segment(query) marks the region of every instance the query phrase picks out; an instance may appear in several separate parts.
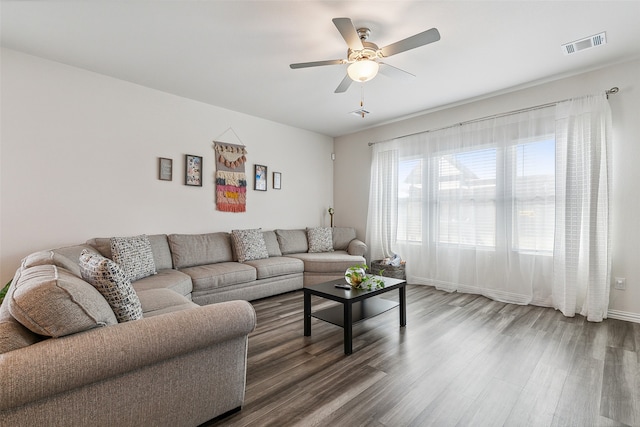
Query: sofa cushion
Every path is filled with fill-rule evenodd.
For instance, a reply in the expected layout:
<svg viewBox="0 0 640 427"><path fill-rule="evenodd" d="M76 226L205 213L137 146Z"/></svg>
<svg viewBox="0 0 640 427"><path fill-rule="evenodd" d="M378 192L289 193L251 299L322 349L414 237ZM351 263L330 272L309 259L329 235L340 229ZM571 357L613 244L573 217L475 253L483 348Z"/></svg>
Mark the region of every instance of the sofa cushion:
<svg viewBox="0 0 640 427"><path fill-rule="evenodd" d="M19 322L9 315L9 317L3 318L0 315L0 354L26 347L40 341L41 337L31 331Z"/></svg>
<svg viewBox="0 0 640 427"><path fill-rule="evenodd" d="M174 268L179 269L195 266L224 262L229 262L233 261L233 254L231 246L231 241L229 233L218 232L216 233L186 235L188 234L172 234L168 236L169 245L171 249Z"/></svg>
<svg viewBox="0 0 640 427"><path fill-rule="evenodd" d="M139 297L144 315L145 318L176 311L197 307L199 306L183 296L165 288L160 288L158 289L151 289L138 292Z"/></svg>
<svg viewBox="0 0 640 427"><path fill-rule="evenodd" d="M41 251L30 254L22 260L21 268L25 269L40 265L55 265L68 270L80 277L78 261L80 253L84 249L93 250L86 245L82 245L77 248L84 248L77 251L77 256L73 261L65 256L61 255L57 250L53 250Z"/></svg>
<svg viewBox="0 0 640 427"><path fill-rule="evenodd" d="M268 256L271 257L279 257L283 255L280 249L275 231L263 231L263 236L267 248Z"/></svg>
<svg viewBox="0 0 640 427"><path fill-rule="evenodd" d="M163 269L170 269L173 267L171 251L170 250L166 234L158 234L156 235L148 235L149 242L150 242L154 260L155 262L156 271Z"/></svg>
<svg viewBox="0 0 640 427"><path fill-rule="evenodd" d="M333 245L331 228L327 227L315 227L311 228L307 228L308 252L313 253L326 252L330 252L334 250Z"/></svg>
<svg viewBox="0 0 640 427"><path fill-rule="evenodd" d="M288 257L269 257L271 258L249 261L245 263L255 268L257 272L257 279L262 279L304 272L304 263L299 259Z"/></svg>
<svg viewBox="0 0 640 427"><path fill-rule="evenodd" d="M87 251L83 251L80 257L80 268L82 277L96 288L108 302L114 313L118 322L124 322L141 319L143 315L139 299L127 275L120 267L117 263L96 253Z"/></svg>
<svg viewBox="0 0 640 427"><path fill-rule="evenodd" d="M9 297L12 293L21 271L20 268L16 273L3 302L0 306L0 354L26 347L35 343L41 340L41 336L34 333L19 322L12 316L9 310Z"/></svg>
<svg viewBox="0 0 640 427"><path fill-rule="evenodd" d="M111 246L112 260L118 264L127 275L130 281L134 281L156 274L156 269L150 242L146 235L140 235L129 237L111 237L110 242Z"/></svg>
<svg viewBox="0 0 640 427"><path fill-rule="evenodd" d="M344 271L351 266L365 263L365 259L360 256L354 256L350 255L345 251L333 251L335 252L313 253L307 253L291 254L287 256L298 258L304 262L304 269L305 273L332 273Z"/></svg>
<svg viewBox="0 0 640 427"><path fill-rule="evenodd" d="M151 276L144 278L132 283L132 285L136 291L138 293L145 290L166 288L178 294L189 298L192 291L192 282L190 276L181 271L170 269L164 269L158 271L156 275Z"/></svg>
<svg viewBox="0 0 640 427"><path fill-rule="evenodd" d="M147 236L151 245L153 256L155 263L156 270L173 268L171 252L167 240L167 235L163 234L158 234L156 235L149 235ZM113 259L111 251L111 238L94 238L86 241L87 245L91 246L106 258ZM79 259L79 251L78 254L74 259Z"/></svg>
<svg viewBox="0 0 640 427"><path fill-rule="evenodd" d="M189 267L182 270L183 272L191 277L193 285L193 292L205 291L255 281L257 277L256 269L249 265L236 262L223 262L219 263Z"/></svg>
<svg viewBox="0 0 640 427"><path fill-rule="evenodd" d="M32 254L26 257L23 261L23 267L28 268L37 265L55 265L69 271L78 277L81 277L79 266L79 256L84 249L96 251L89 245L82 244L80 245L76 245L53 249L49 251L43 251Z"/></svg>
<svg viewBox="0 0 640 427"><path fill-rule="evenodd" d="M269 256L261 229L248 229L244 230L232 230L231 235L236 252L237 260L242 263L246 261L268 258Z"/></svg>
<svg viewBox="0 0 640 427"><path fill-rule="evenodd" d="M99 253L103 256L107 258L112 259L111 246L111 238L93 238L86 241L86 243L95 249Z"/></svg>
<svg viewBox="0 0 640 427"><path fill-rule="evenodd" d="M297 253L308 252L308 243L306 233L306 231L301 229L297 230L285 230L277 229L275 231L282 255Z"/></svg>
<svg viewBox="0 0 640 427"><path fill-rule="evenodd" d="M36 334L53 337L59 337L83 331L102 326L117 324L114 313L105 299L94 287L64 269L51 265L41 265L26 269L21 271L14 288L9 298L9 310L12 316L23 325Z"/></svg>
<svg viewBox="0 0 640 427"><path fill-rule="evenodd" d="M353 239L349 244L347 250L347 252L351 255L364 256L366 253L367 249L367 245L363 242L357 239Z"/></svg>
<svg viewBox="0 0 640 427"><path fill-rule="evenodd" d="M332 227L332 232L333 246L334 250L347 250L349 244L352 240L356 238L356 230L352 227Z"/></svg>

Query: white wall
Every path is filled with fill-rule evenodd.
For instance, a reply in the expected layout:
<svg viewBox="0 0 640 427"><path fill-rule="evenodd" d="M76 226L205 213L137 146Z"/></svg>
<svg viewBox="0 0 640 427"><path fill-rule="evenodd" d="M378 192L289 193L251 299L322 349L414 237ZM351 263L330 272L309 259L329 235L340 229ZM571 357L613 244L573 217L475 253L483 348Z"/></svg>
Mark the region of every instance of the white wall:
<svg viewBox="0 0 640 427"><path fill-rule="evenodd" d="M371 153L368 142L387 140L395 137L450 125L464 121L588 94L600 93L614 86L620 87L620 92L610 97L614 127L612 189L612 275L627 278L627 290L623 291L611 289L610 316L632 320L640 322L640 192L638 188L640 177L640 62L636 61L614 65L599 70L530 87L426 114L354 134L336 138L335 147L334 200L338 224L352 224L358 226L358 235L365 236Z"/></svg>
<svg viewBox="0 0 640 427"><path fill-rule="evenodd" d="M193 233L231 230L235 228L298 228L329 224L327 209L332 203L333 138L212 106L17 52L3 49L1 74L0 247L0 285L10 279L22 258L33 251L81 243L92 237L124 236L143 233ZM245 144L248 151L246 168L249 180L246 213L226 213L215 210L213 142L214 138L227 142ZM184 186L184 154L203 155L204 184L201 188ZM268 192L253 191L252 169L255 163L268 166ZM158 157L173 158L173 182L157 180ZM272 171L282 172L282 190L272 190Z"/></svg>

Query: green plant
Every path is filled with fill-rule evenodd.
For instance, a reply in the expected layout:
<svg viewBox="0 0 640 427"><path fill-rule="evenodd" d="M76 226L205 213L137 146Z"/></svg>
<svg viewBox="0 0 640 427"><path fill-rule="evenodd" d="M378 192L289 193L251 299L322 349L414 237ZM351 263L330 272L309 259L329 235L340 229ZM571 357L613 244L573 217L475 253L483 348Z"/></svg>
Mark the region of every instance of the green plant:
<svg viewBox="0 0 640 427"><path fill-rule="evenodd" d="M11 285L12 280L10 280L0 291L0 303L1 305L3 301L8 290L10 285Z"/></svg>
<svg viewBox="0 0 640 427"><path fill-rule="evenodd" d="M369 290L384 288L384 281L371 275L367 275L366 272L369 268L365 265L360 264L349 267L345 273L345 277L351 286L355 288Z"/></svg>

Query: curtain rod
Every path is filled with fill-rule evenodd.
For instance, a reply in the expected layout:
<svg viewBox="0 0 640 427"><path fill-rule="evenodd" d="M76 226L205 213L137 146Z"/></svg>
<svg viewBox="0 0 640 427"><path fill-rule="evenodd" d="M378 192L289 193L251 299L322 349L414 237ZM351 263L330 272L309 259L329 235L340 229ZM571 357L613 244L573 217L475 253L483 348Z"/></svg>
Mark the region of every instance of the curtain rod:
<svg viewBox="0 0 640 427"><path fill-rule="evenodd" d="M367 146L372 146L376 144L396 139L403 138L420 134L432 132L451 128L484 120L503 117L524 112L531 111L556 105L558 103L570 100L569 98L562 100L530 107L512 111L479 118L461 122L451 125L439 128L416 132L396 137L383 141L369 142ZM604 91L608 99L610 94L614 94L619 92L619 87L612 87L611 89Z"/></svg>

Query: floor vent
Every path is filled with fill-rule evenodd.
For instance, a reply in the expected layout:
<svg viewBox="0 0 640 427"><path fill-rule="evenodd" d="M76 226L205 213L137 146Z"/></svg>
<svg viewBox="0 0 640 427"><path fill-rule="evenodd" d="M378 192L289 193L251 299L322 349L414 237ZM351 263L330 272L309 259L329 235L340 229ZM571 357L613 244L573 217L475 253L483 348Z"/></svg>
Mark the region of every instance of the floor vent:
<svg viewBox="0 0 640 427"><path fill-rule="evenodd" d="M575 41L562 45L563 54L568 55L573 54L583 50L606 44L606 34L607 33L603 32L580 40Z"/></svg>

